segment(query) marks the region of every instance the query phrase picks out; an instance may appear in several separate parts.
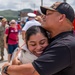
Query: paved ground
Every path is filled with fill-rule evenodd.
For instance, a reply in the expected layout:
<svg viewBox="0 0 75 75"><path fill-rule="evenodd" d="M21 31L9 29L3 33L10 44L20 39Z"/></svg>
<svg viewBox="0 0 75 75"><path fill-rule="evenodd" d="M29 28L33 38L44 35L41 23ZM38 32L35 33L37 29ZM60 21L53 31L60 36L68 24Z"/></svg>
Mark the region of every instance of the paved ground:
<svg viewBox="0 0 75 75"><path fill-rule="evenodd" d="M8 57L6 49L4 49L4 55L5 53L4 57L4 61L0 61L0 75L1 75L1 68L3 64L7 62L7 55ZM20 41L19 39L20 46L24 43L22 39L22 37L23 36L19 35Z"/></svg>

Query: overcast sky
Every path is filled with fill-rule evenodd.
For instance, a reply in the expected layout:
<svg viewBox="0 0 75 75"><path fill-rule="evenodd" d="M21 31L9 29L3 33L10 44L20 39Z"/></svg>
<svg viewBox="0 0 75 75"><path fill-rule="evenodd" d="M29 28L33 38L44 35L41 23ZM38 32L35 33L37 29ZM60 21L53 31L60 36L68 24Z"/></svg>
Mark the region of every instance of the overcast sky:
<svg viewBox="0 0 75 75"><path fill-rule="evenodd" d="M0 10L12 9L13 10L19 10L27 8L30 8L34 10L34 9L38 9L38 11L41 4L41 0L0 0ZM62 0L43 0L43 6L49 6L55 2L58 1L64 1ZM75 0L67 0L67 1L74 9L75 11Z"/></svg>

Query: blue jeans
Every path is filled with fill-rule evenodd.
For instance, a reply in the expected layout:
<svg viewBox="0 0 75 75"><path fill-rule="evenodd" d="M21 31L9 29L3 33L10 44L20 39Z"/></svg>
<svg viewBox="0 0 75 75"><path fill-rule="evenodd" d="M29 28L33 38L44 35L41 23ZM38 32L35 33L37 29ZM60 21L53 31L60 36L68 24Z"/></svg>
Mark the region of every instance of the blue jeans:
<svg viewBox="0 0 75 75"><path fill-rule="evenodd" d="M8 44L8 54L12 54L17 47L18 47L18 44L16 44L12 45Z"/></svg>

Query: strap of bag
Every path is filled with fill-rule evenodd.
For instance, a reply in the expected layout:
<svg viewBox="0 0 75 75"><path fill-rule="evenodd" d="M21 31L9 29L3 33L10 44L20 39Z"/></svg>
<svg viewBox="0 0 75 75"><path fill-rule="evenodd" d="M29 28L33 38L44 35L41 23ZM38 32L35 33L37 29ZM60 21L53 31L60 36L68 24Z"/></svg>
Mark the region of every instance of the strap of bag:
<svg viewBox="0 0 75 75"><path fill-rule="evenodd" d="M9 37L10 32L10 28L9 26L8 37Z"/></svg>
<svg viewBox="0 0 75 75"><path fill-rule="evenodd" d="M26 43L22 44L21 48L20 46L16 54L16 56L17 56L19 52L20 52L22 48L25 44Z"/></svg>
<svg viewBox="0 0 75 75"><path fill-rule="evenodd" d="M21 49L25 44L26 43L22 44L19 48L19 52Z"/></svg>
<svg viewBox="0 0 75 75"><path fill-rule="evenodd" d="M8 43L9 36L10 32L10 28L9 26L8 33L8 34L6 42Z"/></svg>

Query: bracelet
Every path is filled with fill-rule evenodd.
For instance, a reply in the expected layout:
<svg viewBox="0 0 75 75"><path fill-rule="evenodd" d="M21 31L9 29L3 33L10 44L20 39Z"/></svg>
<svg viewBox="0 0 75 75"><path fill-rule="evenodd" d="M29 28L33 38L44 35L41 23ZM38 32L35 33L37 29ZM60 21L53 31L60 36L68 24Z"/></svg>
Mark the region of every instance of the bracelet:
<svg viewBox="0 0 75 75"><path fill-rule="evenodd" d="M3 73L7 74L8 75L9 75L7 72L9 66L10 65L6 66L3 68Z"/></svg>

